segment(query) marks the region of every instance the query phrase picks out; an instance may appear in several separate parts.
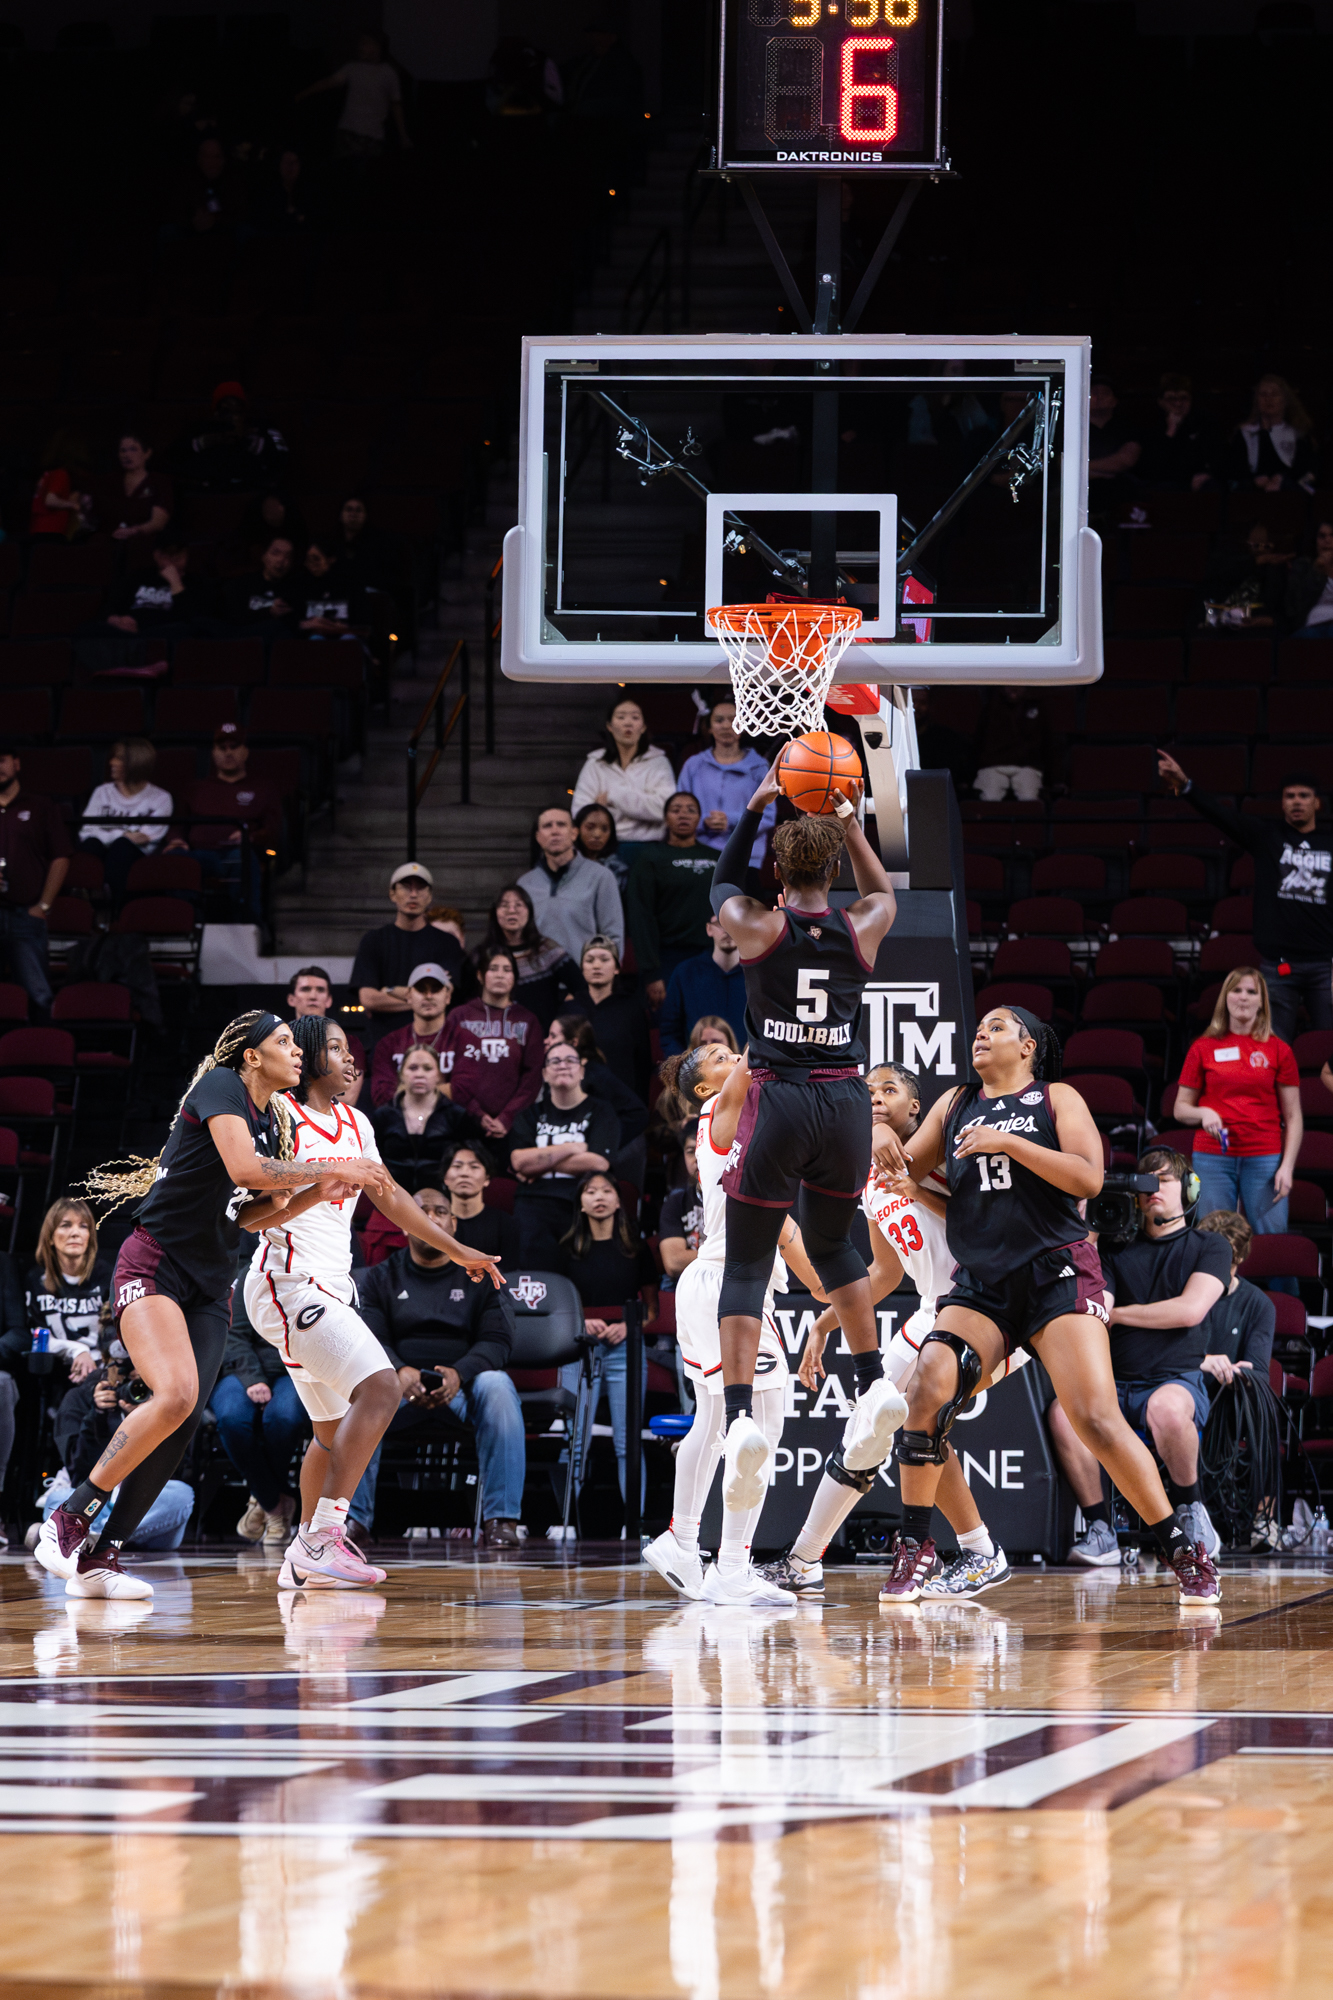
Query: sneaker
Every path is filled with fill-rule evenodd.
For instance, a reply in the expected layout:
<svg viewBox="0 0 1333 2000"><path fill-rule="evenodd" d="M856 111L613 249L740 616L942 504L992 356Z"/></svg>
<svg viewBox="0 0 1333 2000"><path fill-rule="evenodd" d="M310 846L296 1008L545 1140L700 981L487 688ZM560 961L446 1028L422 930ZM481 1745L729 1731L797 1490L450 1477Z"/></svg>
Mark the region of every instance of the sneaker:
<svg viewBox="0 0 1333 2000"><path fill-rule="evenodd" d="M41 1527L34 1551L38 1562L50 1573L68 1579L74 1575L80 1551L87 1542L88 1530L87 1521L57 1506Z"/></svg>
<svg viewBox="0 0 1333 2000"><path fill-rule="evenodd" d="M27 1551L31 1552L35 1550L44 1524L40 1519L32 1523L25 1532L24 1541L24 1546Z"/></svg>
<svg viewBox="0 0 1333 2000"><path fill-rule="evenodd" d="M358 1551L348 1545L340 1528L321 1529L317 1541L312 1531L301 1530L292 1544L280 1573L280 1587L303 1588L338 1588L363 1586L383 1579L385 1573L368 1565ZM282 1574L290 1571L291 1585L281 1585Z"/></svg>
<svg viewBox="0 0 1333 2000"><path fill-rule="evenodd" d="M911 1603L921 1596L926 1583L941 1567L934 1542L929 1537L921 1544L898 1533L893 1546L893 1563L890 1575L880 1591L880 1602Z"/></svg>
<svg viewBox="0 0 1333 2000"><path fill-rule="evenodd" d="M1220 1547L1220 1537L1203 1502L1190 1504L1181 1511L1187 1523L1191 1542L1202 1545L1205 1553L1210 1558L1215 1557Z"/></svg>
<svg viewBox="0 0 1333 2000"><path fill-rule="evenodd" d="M989 1557L962 1549L943 1569L924 1584L921 1594L927 1598L972 1598L1007 1581L1012 1573L1003 1549L997 1546Z"/></svg>
<svg viewBox="0 0 1333 2000"><path fill-rule="evenodd" d="M282 1546L290 1539L295 1511L295 1500L289 1493L280 1497L277 1507L273 1511L265 1512L262 1534L264 1543L269 1546Z"/></svg>
<svg viewBox="0 0 1333 2000"><path fill-rule="evenodd" d="M1182 1605L1199 1606L1211 1606L1220 1603L1220 1584L1216 1568L1201 1542L1179 1548L1173 1555L1170 1564L1178 1580Z"/></svg>
<svg viewBox="0 0 1333 2000"><path fill-rule="evenodd" d="M1072 1563L1094 1567L1120 1566L1121 1550L1114 1530L1107 1522L1095 1521L1088 1524L1070 1549L1067 1560Z"/></svg>
<svg viewBox="0 0 1333 2000"><path fill-rule="evenodd" d="M697 1547L692 1551L682 1548L670 1528L643 1549L643 1562L684 1598L696 1601L703 1597L704 1567Z"/></svg>
<svg viewBox="0 0 1333 2000"><path fill-rule="evenodd" d="M268 1517L266 1511L253 1495L248 1495L246 1510L236 1524L236 1533L242 1539L255 1544L264 1538L266 1525Z"/></svg>
<svg viewBox="0 0 1333 2000"><path fill-rule="evenodd" d="M365 1579L366 1583L380 1583L387 1579L387 1570L372 1563L362 1547L356 1541L345 1526L342 1532L344 1551L353 1561L359 1563L366 1572Z"/></svg>
<svg viewBox="0 0 1333 2000"><path fill-rule="evenodd" d="M794 1607L797 1601L794 1592L775 1585L751 1566L724 1575L718 1564L709 1567L704 1581L702 1595L705 1602L717 1605L740 1605L758 1609L788 1609Z"/></svg>
<svg viewBox="0 0 1333 2000"><path fill-rule="evenodd" d="M846 1468L853 1471L873 1470L885 1462L890 1452L893 1435L905 1420L908 1410L906 1399L886 1376L873 1382L858 1398L844 1428L842 1443L842 1459Z"/></svg>
<svg viewBox="0 0 1333 2000"><path fill-rule="evenodd" d="M769 1471L774 1456L773 1449L763 1431L750 1416L737 1415L726 1434L723 1457L723 1503L729 1511L747 1512L761 1505L767 1493Z"/></svg>
<svg viewBox="0 0 1333 2000"><path fill-rule="evenodd" d="M144 1579L122 1570L119 1551L113 1546L80 1555L74 1572L66 1580L66 1596L73 1598L127 1599L152 1599L153 1587Z"/></svg>
<svg viewBox="0 0 1333 2000"><path fill-rule="evenodd" d="M792 1592L799 1599L823 1598L825 1587L822 1561L806 1562L788 1553L771 1563L755 1565L756 1574L782 1589Z"/></svg>

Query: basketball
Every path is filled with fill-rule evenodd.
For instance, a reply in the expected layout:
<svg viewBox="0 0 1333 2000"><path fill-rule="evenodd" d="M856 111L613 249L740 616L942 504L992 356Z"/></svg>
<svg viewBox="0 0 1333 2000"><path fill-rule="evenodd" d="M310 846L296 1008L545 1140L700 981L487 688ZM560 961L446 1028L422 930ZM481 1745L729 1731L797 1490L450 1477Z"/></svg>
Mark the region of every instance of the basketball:
<svg viewBox="0 0 1333 2000"><path fill-rule="evenodd" d="M795 738L780 755L777 774L783 792L801 812L818 815L835 812L841 796L838 786L863 779L860 757L846 738L823 731L813 731Z"/></svg>

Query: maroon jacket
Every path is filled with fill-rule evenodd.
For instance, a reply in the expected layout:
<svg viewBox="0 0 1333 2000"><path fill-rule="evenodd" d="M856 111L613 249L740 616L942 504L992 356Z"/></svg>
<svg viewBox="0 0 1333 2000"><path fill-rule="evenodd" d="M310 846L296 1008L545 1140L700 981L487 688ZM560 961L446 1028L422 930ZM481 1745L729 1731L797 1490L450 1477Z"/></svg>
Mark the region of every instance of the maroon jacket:
<svg viewBox="0 0 1333 2000"><path fill-rule="evenodd" d="M406 1025L381 1037L374 1048L371 1078L371 1101L376 1108L391 1103L397 1090L402 1060L413 1048L427 1048L437 1055L444 1080L449 1081L450 1058L446 1050L444 1021L433 1035L421 1039L417 1034L410 1018Z"/></svg>
<svg viewBox="0 0 1333 2000"><path fill-rule="evenodd" d="M479 997L456 1006L448 1016L440 1054L449 1076L454 1104L479 1116L486 1114L503 1121L507 1129L517 1113L535 1101L540 1090L545 1049L543 1031L537 1016L518 1004L497 1009Z"/></svg>

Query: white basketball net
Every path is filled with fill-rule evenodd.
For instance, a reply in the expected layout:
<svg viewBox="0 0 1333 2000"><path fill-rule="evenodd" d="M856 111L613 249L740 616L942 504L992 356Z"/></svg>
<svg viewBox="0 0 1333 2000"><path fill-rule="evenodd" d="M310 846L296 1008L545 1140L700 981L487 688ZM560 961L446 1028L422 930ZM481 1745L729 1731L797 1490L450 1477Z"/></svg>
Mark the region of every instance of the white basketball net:
<svg viewBox="0 0 1333 2000"><path fill-rule="evenodd" d="M800 603L732 605L712 609L707 615L729 659L736 704L735 728L739 734L761 737L792 736L822 728L825 703L837 665L861 621L861 611L851 606Z"/></svg>

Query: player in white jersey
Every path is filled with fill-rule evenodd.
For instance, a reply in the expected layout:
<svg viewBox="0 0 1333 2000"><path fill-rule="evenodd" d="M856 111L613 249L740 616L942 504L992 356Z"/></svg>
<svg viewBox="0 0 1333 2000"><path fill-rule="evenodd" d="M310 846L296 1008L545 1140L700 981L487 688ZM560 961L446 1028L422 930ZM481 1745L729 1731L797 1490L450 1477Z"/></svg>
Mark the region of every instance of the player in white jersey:
<svg viewBox="0 0 1333 2000"><path fill-rule="evenodd" d="M676 1287L676 1331L684 1367L696 1390L695 1420L676 1452L673 1515L669 1529L644 1551L644 1561L682 1595L711 1602L780 1608L795 1604L795 1594L766 1580L749 1562L750 1544L767 1492L766 1471L781 1437L790 1369L773 1314L775 1289L786 1289L784 1261L822 1298L793 1221L785 1222L764 1302L754 1386L755 1418L771 1447L762 1475L736 1479L727 1494L717 1563L704 1572L698 1546L700 1518L723 1452L725 1428L718 1304L725 1263L726 1196L721 1184L748 1082L748 1072L736 1053L723 1045L706 1044L662 1064L662 1079L687 1110L700 1105L696 1145L704 1232L697 1258L682 1272Z"/></svg>
<svg viewBox="0 0 1333 2000"><path fill-rule="evenodd" d="M947 1179L937 1170L919 1187L910 1182L892 1182L875 1170L868 1181L861 1201L868 1221L873 1260L870 1269L872 1295L877 1303L907 1278L919 1296L920 1306L891 1338L884 1356L885 1374L901 1389L917 1366L921 1344L935 1323L937 1300L951 1289L954 1261L946 1242ZM894 1602L919 1596L971 1597L1004 1581L1011 1574L1004 1553L991 1540L955 1455L951 1451L935 1501L959 1537L959 1555L948 1565L891 1593ZM829 1459L802 1530L786 1556L761 1568L769 1580L802 1596L822 1596L824 1588L822 1556L837 1529L872 1485L878 1468L854 1472L846 1466L842 1446ZM888 1064L869 1072L873 1118L905 1140L915 1129L921 1114L920 1078L899 1064ZM827 1339L839 1322L830 1307L815 1321L802 1358L799 1379L813 1392L824 1373L822 1354ZM1028 1357L1020 1349L1000 1373L1024 1364Z"/></svg>
<svg viewBox="0 0 1333 2000"><path fill-rule="evenodd" d="M359 1315L357 1291L351 1275L351 1222L359 1189L324 1181L303 1192L247 1210L244 1227L263 1232L244 1284L244 1304L253 1326L278 1349L315 1431L301 1468L302 1524L279 1573L279 1588L358 1586L382 1581L387 1573L368 1564L345 1533L349 1499L400 1404L401 1390L394 1364ZM347 1039L338 1023L309 1015L291 1026L304 1060L301 1082L288 1098L296 1160L379 1159L373 1132L364 1115L340 1101L358 1074ZM401 1187L391 1181L389 1195L374 1197L376 1207L406 1232L444 1250L474 1278L500 1279L493 1260L460 1244L423 1213Z"/></svg>

